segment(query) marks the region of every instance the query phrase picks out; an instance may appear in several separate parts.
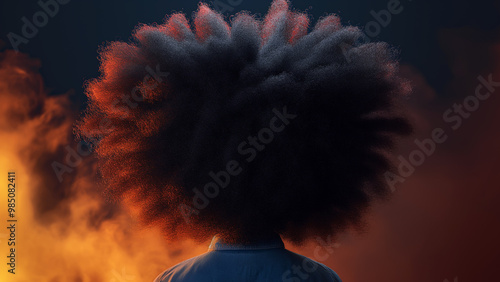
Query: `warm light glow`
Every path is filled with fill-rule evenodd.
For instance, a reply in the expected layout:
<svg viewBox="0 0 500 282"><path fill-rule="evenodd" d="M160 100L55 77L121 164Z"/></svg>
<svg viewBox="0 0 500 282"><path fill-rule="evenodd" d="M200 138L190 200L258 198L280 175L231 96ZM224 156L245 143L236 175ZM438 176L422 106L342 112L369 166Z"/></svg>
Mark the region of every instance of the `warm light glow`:
<svg viewBox="0 0 500 282"><path fill-rule="evenodd" d="M205 251L207 246L197 246L190 242L179 243L174 247L165 245L160 232L157 228L144 229L139 227L131 213L107 203L96 188L95 167L91 156L83 157L81 163L63 176L63 183L58 183L56 175L50 165L55 159L64 162L65 156L59 156L66 146L75 147L72 134L74 115L70 108L69 95L46 96L41 76L37 73L38 63L24 55L7 52L0 68L0 94L3 99L0 114L0 137L2 141L0 149L0 211L0 253L1 261L0 281L107 281L151 281L162 271L174 264ZM6 229L7 171L16 171L16 217L18 221L16 227L16 276L7 272L6 263L8 252L7 240L9 235ZM52 203L48 211L40 211L41 201ZM51 193L61 197L55 200ZM32 109L41 104L40 110Z"/></svg>

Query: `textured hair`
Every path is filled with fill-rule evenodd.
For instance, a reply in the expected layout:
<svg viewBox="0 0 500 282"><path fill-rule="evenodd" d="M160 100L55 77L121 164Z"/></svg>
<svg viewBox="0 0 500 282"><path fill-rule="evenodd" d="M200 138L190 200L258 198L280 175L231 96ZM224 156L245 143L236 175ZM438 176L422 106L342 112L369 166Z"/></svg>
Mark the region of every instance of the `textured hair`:
<svg viewBox="0 0 500 282"><path fill-rule="evenodd" d="M161 225L168 239L191 238L202 241L217 233L227 239L242 240L266 232L276 232L295 243L302 243L311 236L335 235L349 227L362 225L362 216L374 199L389 194L383 175L391 166L389 155L398 137L409 133L412 128L398 109L398 100L409 91L406 81L398 76L397 52L385 43L364 43L362 31L355 27L341 25L338 17L331 15L321 18L310 32L308 15L290 10L288 0L275 0L264 19L260 20L246 12L237 13L228 24L222 16L201 2L191 24L182 13L171 14L162 25L140 25L135 30L131 42L111 42L100 50L100 77L87 83L88 108L77 126L79 135L93 142L99 159L101 176L106 182L108 191L117 199L134 202L145 222Z"/></svg>

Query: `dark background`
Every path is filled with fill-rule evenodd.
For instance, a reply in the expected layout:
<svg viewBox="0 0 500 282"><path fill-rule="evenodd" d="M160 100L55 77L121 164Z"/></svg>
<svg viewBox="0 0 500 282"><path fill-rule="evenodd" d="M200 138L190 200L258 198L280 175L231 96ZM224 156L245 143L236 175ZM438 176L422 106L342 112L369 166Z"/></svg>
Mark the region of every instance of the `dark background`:
<svg viewBox="0 0 500 282"><path fill-rule="evenodd" d="M449 140L437 147L436 152L403 183L399 184L391 202L374 206L373 214L368 217L367 233L360 235L346 235L324 263L336 270L344 281L455 281L496 281L498 264L500 260L499 228L500 202L500 134L498 130L500 100L495 93L454 132L442 118L443 113L455 103L460 103L469 95L473 95L478 82L477 77L492 75L495 81L500 81L500 1L442 1L402 0L403 12L392 17L391 21L374 40L385 41L399 48L403 74L412 80L415 92L410 100L410 113L417 127L415 138L428 138L435 127L445 128ZM97 49L104 41L129 40L131 32L138 23L161 23L164 16L179 10L190 16L197 9L198 0L172 1L121 1L73 0L61 6L58 13L26 44L21 44L19 51L41 61L40 72L49 96L69 95L72 107L84 109L86 100L82 87L85 81L98 75ZM313 26L317 19L330 13L339 15L344 25L363 26L374 19L370 12L386 9L388 0L345 0L312 1L292 0L292 8L310 13ZM0 52L12 48L7 35L10 31L21 35L22 17L31 18L40 8L36 1L3 1L0 5L0 46ZM243 0L230 11L223 12L227 17L244 9L264 17L271 2ZM59 199L46 201L45 210L55 209L67 196L60 192L65 184L53 184L44 194L47 199ZM188 250L179 250L165 268L192 255ZM292 249L314 259L314 249L317 242L310 245ZM401 155L406 156L416 148L412 139L402 145Z"/></svg>
<svg viewBox="0 0 500 282"><path fill-rule="evenodd" d="M98 76L97 47L105 41L128 40L131 32L138 23L148 23L161 22L165 15L173 11L181 11L188 15L195 11L199 1L192 0L172 1L121 1L73 0L62 6L58 14L47 23L29 43L20 45L20 51L42 60L43 64L41 71L47 86L57 93L73 89L80 94L84 80ZM439 31L445 28L455 28L468 27L487 31L496 29L500 24L500 1L442 1L402 0L403 12L398 15L394 15L390 23L375 40L386 41L402 49L401 58L403 63L411 64L421 71L432 86L441 90L451 76L450 68L446 61L446 56L440 45ZM330 13L335 13L341 17L343 24L363 26L374 19L369 11L386 9L388 0L310 1L296 0L291 3L295 9L309 12L314 23L317 19ZM5 44L4 48L11 48L7 35L10 31L21 35L22 17L31 18L40 8L36 1L2 1L0 8L0 38ZM224 13L227 17L242 10L247 10L256 14L265 15L271 1L258 1L242 0L240 4Z"/></svg>

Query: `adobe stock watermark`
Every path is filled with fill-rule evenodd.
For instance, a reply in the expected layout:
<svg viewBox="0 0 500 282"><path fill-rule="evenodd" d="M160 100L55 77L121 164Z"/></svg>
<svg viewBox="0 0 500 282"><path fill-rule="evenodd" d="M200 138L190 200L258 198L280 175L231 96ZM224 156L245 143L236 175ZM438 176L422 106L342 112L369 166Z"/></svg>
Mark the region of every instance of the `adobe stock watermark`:
<svg viewBox="0 0 500 282"><path fill-rule="evenodd" d="M370 13L374 20L370 21L366 23L362 32L363 36L362 37L363 43L367 43L371 42L372 38L376 37L381 33L382 29L387 27L391 23L393 16L401 13L404 9L404 7L399 0L389 0L387 3L387 7L377 12L375 10L371 10ZM351 61L349 50L355 46L345 42L342 42L340 45L343 55L346 59L349 64ZM407 0L411 2L413 0Z"/></svg>
<svg viewBox="0 0 500 282"><path fill-rule="evenodd" d="M224 189L230 184L231 178L239 175L243 170L239 162L233 159L227 162L224 170L219 171L216 173L211 170L208 174L212 181L205 184L202 191L197 188L193 188L194 195L191 206L184 204L179 205L179 209L186 223L190 223L189 218L193 215L198 215L200 211L207 207L212 199L219 195L220 189ZM298 116L287 112L286 105L281 112L274 108L272 111L274 114L269 123L269 127L261 128L256 136L248 136L247 140L240 143L237 148L238 152L241 156L246 156L245 161L250 164L256 157L259 152L264 150L266 146L274 140L276 134L283 131L290 122Z"/></svg>
<svg viewBox="0 0 500 282"><path fill-rule="evenodd" d="M22 25L20 34L12 32L8 33L7 37L13 49L17 52L20 45L23 44L28 44L30 39L33 39L38 33L40 28L45 27L49 22L50 18L54 18L58 14L60 10L60 5L64 5L68 4L71 0L39 0L37 3L40 9L32 15L31 20L24 16L21 19Z"/></svg>
<svg viewBox="0 0 500 282"><path fill-rule="evenodd" d="M415 172L416 168L424 164L427 159L435 153L438 144L443 144L448 138L446 130L440 127L437 127L432 130L430 137L423 140L415 139L414 142L417 148L412 151L406 158L402 156L398 156L399 164L395 173L390 171L385 172L384 177L390 188L394 193L396 184L402 183ZM453 131L457 130L463 125L463 121L471 117L472 113L479 109L481 103L487 100L495 92L497 87L500 87L500 82L493 81L493 74L489 74L486 79L481 75L477 77L478 83L475 89L475 93L464 98L462 102L454 104L443 113L442 117L444 122L448 124Z"/></svg>
<svg viewBox="0 0 500 282"><path fill-rule="evenodd" d="M318 264L315 263L305 256L300 265L292 265L291 269L284 272L282 276L282 282L293 282L308 281L311 273L315 272L318 268ZM336 249L340 247L340 243L333 243L330 235L324 240L320 236L316 237L316 241L318 244L314 250L313 257L313 261L324 262L333 254Z"/></svg>
<svg viewBox="0 0 500 282"><path fill-rule="evenodd" d="M73 172L75 168L81 164L84 157L88 156L92 153L91 146L88 145L86 141L82 140L77 143L76 150L69 145L65 146L66 153L64 163L61 163L57 161L52 162L51 166L59 181L62 183L64 174ZM132 89L130 94L125 94L121 96L121 99L116 98L112 103L112 107L123 112L122 119L126 118L131 110L138 106L138 102L143 102L143 96L138 94L140 90L138 85ZM169 76L169 72L162 72L159 65L157 65L155 70L149 66L146 66L145 69L148 74L143 78L143 85L149 89L155 89L163 82L165 78ZM104 118L100 121L99 128L100 133L113 129L112 121L108 118ZM88 140L92 143L97 144L103 137L102 133L101 135L95 138L94 137L86 136L86 140Z"/></svg>

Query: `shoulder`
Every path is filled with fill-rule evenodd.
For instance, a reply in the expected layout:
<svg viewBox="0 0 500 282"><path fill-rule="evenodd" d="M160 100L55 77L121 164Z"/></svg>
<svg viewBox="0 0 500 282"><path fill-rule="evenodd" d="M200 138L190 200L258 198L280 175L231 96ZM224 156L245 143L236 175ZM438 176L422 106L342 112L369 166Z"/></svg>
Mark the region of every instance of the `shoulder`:
<svg viewBox="0 0 500 282"><path fill-rule="evenodd" d="M209 268L203 267L204 265L203 261L204 261L205 254L202 254L179 263L169 268L157 276L154 282L180 281L202 281L208 277L212 277L210 273Z"/></svg>
<svg viewBox="0 0 500 282"><path fill-rule="evenodd" d="M294 262L290 270L286 271L283 276L283 282L308 281L322 281L337 282L341 282L340 278L334 270L327 266L322 263L316 261L307 257L290 251L288 251Z"/></svg>
<svg viewBox="0 0 500 282"><path fill-rule="evenodd" d="M340 278L332 269L321 263L313 260L309 258L285 249L277 251L273 251L272 255L253 257L249 261L254 261L258 259L257 265L263 269L267 269L268 275L272 275L274 280L286 282L299 282L303 281L318 282L341 282ZM248 268L248 261L234 260L235 256L235 252L224 253L222 261L220 256L216 256L211 252L209 252L182 262L166 270L158 276L154 282L169 282L173 281L180 282L223 281L233 281L226 278L234 274L231 270L237 264L243 268ZM266 263L266 267L261 266ZM225 277L222 281L220 277ZM239 272L237 275L243 275Z"/></svg>

